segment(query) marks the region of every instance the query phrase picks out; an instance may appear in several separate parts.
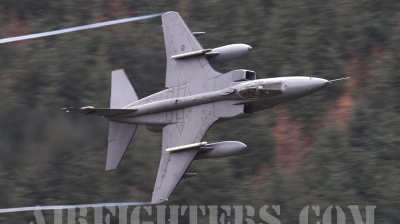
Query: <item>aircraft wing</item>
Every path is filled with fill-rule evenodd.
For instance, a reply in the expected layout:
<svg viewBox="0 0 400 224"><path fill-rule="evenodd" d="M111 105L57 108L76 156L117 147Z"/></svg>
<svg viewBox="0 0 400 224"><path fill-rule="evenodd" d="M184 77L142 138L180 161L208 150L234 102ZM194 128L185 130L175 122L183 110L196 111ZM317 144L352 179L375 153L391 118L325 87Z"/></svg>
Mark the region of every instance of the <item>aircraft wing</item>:
<svg viewBox="0 0 400 224"><path fill-rule="evenodd" d="M168 125L163 129L162 150L162 154L152 198L152 204L157 204L167 200L174 190L194 158L198 151L198 148L193 148L175 152L166 152L167 148L191 144L200 142L210 127L218 118L213 116L212 109L212 105L200 105L193 107L184 109L184 118L178 123Z"/></svg>
<svg viewBox="0 0 400 224"><path fill-rule="evenodd" d="M162 22L164 37L166 51L167 63L166 78L165 87L170 88L184 84L187 84L190 94L194 94L206 92L209 89L207 81L222 74L215 71L211 66L205 56L201 54L204 50L181 17L177 12L168 12L162 15ZM188 57L180 57L178 60L175 56L181 55L193 55ZM193 54L198 51L200 54Z"/></svg>

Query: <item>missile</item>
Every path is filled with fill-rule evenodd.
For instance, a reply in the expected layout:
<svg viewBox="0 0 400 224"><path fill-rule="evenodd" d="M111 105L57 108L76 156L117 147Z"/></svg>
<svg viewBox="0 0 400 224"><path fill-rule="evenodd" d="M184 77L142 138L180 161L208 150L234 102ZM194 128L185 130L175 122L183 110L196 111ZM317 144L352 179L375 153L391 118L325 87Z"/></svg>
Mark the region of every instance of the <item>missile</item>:
<svg viewBox="0 0 400 224"><path fill-rule="evenodd" d="M209 62L211 63L222 62L233 60L242 57L248 53L252 50L252 47L248 45L244 44L231 44L233 45L228 45L212 49L211 51L204 54Z"/></svg>

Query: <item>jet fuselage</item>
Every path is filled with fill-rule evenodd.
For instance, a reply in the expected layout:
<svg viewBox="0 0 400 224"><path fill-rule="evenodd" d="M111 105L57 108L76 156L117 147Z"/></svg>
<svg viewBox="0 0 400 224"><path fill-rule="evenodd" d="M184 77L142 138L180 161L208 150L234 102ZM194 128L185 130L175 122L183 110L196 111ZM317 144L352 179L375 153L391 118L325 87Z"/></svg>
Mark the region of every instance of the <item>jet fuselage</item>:
<svg viewBox="0 0 400 224"><path fill-rule="evenodd" d="M278 78L272 78L262 79L232 83L230 87L215 91L184 96L182 97L174 97L170 93L174 91L172 88L159 92L128 105L122 109L134 109L137 111L117 117L109 118L109 120L120 122L147 125L156 125L161 126L174 123L173 119L164 118L164 114L168 117L167 112L179 110L195 106L222 101L227 101L234 105L258 105L254 108L259 108L259 104L264 106L259 109L256 109L254 112L269 108L278 104L297 99L311 94L325 87L329 81L320 78L308 77L282 77ZM155 117L160 117L160 119L155 119Z"/></svg>

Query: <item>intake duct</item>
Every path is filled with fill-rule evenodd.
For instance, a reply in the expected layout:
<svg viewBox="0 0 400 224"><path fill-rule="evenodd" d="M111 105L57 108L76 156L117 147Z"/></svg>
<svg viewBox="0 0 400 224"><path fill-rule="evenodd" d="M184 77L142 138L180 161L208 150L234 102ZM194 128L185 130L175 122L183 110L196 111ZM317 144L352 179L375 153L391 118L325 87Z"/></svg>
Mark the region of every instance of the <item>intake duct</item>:
<svg viewBox="0 0 400 224"><path fill-rule="evenodd" d="M254 114L254 107L251 105L244 105L243 113L245 114L252 115Z"/></svg>
<svg viewBox="0 0 400 224"><path fill-rule="evenodd" d="M239 83L239 82L256 80L256 73L253 71L242 69L238 69L240 70L234 70L226 73L215 78L215 89L213 90L220 90Z"/></svg>
<svg viewBox="0 0 400 224"><path fill-rule="evenodd" d="M256 78L256 73L253 71L241 69L240 70L236 70L229 72L232 73L232 81L235 82L248 81L255 80Z"/></svg>

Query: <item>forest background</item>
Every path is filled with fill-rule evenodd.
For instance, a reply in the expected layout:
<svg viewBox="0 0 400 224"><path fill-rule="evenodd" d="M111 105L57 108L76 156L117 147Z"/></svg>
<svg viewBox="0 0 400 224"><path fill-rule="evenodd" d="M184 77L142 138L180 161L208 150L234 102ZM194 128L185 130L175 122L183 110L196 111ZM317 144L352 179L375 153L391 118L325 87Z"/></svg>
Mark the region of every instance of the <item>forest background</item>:
<svg viewBox="0 0 400 224"><path fill-rule="evenodd" d="M255 114L252 118L214 124L204 139L209 142L235 140L248 144L247 152L233 157L193 162L188 171L198 173L197 177L182 181L167 204L176 205L250 205L257 208L266 205L280 205L281 214L277 216L282 223L298 223L300 211L306 206L319 205L322 212L330 205L342 206L347 218L346 223L354 222L347 205L358 205L365 222L365 205L375 205L375 223L400 223L400 151L400 87L400 2L392 0L338 0L334 1L290 0L191 1L183 0L158 1L146 0L72 0L1 0L0 5L0 37L4 38L141 15L178 10L192 31L205 31L206 35L198 38L205 49L236 43L250 44L254 49L246 57L237 60L213 65L220 73L242 68L257 71L257 78L289 76L315 76L327 79L334 79L349 76L351 80L338 82L308 97ZM105 172L108 122L97 117L66 114L58 110L66 106L86 106L109 107L111 70L124 68L140 98L164 89L165 73L165 51L160 17L153 19L57 36L0 45L0 208L43 205L53 205L129 201L148 201L151 197L160 157L161 135L139 127L117 171ZM0 223L27 223L34 220L32 212L0 214ZM322 219L310 215L310 224ZM52 213L48 212L45 219L52 221ZM199 217L202 222L208 223L208 217ZM117 223L117 217L113 217L112 222ZM143 216L152 221L156 218ZM183 223L188 217L181 217Z"/></svg>

